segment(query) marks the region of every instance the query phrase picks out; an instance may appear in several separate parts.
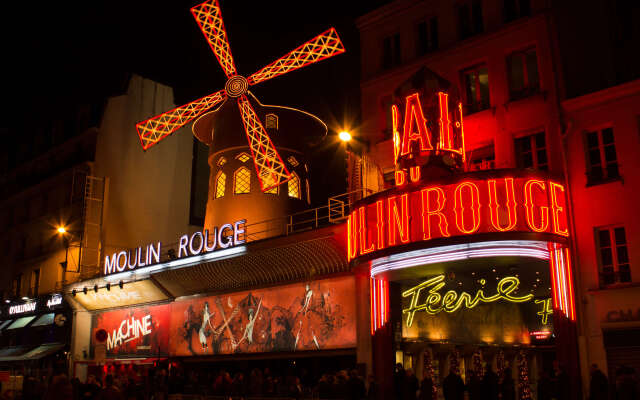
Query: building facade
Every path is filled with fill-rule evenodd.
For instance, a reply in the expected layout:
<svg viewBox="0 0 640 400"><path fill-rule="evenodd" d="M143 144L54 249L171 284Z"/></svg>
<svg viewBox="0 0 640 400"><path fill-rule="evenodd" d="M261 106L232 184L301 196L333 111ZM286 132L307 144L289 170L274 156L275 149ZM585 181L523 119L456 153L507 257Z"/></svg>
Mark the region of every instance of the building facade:
<svg viewBox="0 0 640 400"><path fill-rule="evenodd" d="M544 1L485 1L437 2L395 1L358 19L362 51L362 127L358 135L365 149L356 174L351 173L353 187L359 187L365 192L402 193L397 187L398 158L406 149L393 147L396 130L405 135L408 126L402 110L410 105L409 95L418 91L422 98L434 75L447 83L447 92L456 91L462 105L466 162L462 168L469 178L481 170L488 177L504 176L514 170L529 173L540 172L557 179L566 189L569 228L566 249L571 251L568 288L575 288L573 299L577 319L568 329L554 318L554 341L542 344L534 334L528 339L507 340L507 325L496 331L504 340L493 337L461 337L449 328L457 325L439 315L424 323L422 332L408 329L406 294L423 279L434 277L434 272L445 273L443 282L466 287L465 274L500 273L495 261L488 260L485 267L469 262L467 267L449 263L432 270L415 262L402 261L410 273L381 274L383 299L390 303L389 322L402 325L402 330L394 326L390 338L376 340L384 342L378 349L394 347L396 362L414 370L421 379L425 369L436 375L441 385L451 368L452 353L459 352L458 370L472 381L479 365L500 373L505 354L516 382L521 382L519 356L507 348L514 343L527 349L533 396L545 370L558 377L568 370L573 396L578 396L577 383L580 376L583 395L589 394L589 365L596 363L609 377L613 392L619 379L627 374L620 366L637 366L638 358L628 337L634 333L636 300L633 267L632 189L623 174L633 181L637 162L623 162L625 150L632 154L638 145L636 81L568 100L567 94L583 93L621 81L611 73L623 55L614 49L618 57L600 69L597 61L588 70L599 70L608 77L581 86L576 74L564 74L590 58L585 49L570 49L578 15L587 14L595 18L595 8L573 15L568 4L560 6ZM599 5L607 16L625 7L617 4ZM443 172L432 170L427 178L436 185L442 183ZM381 260L368 258L372 278ZM473 317L456 310L458 323ZM425 111L428 132L437 128ZM383 254L388 259L408 259L393 252ZM514 273L525 261L511 262ZM575 362L562 350L569 345ZM431 105L429 98L421 103L425 110ZM626 80L632 79L625 65ZM597 213L592 207L602 201ZM399 122L393 125L399 109ZM363 256L355 253L356 263ZM395 357L389 354L386 365Z"/></svg>

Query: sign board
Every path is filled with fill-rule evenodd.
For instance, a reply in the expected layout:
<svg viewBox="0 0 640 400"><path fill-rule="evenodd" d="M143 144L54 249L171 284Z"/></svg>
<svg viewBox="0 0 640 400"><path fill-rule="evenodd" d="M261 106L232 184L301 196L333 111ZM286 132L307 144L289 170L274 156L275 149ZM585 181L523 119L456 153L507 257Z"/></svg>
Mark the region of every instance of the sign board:
<svg viewBox="0 0 640 400"><path fill-rule="evenodd" d="M204 232L196 232L191 235L182 235L179 239L178 251L176 255L177 259L213 252L219 249L224 249L232 247L245 243L244 235L245 231L244 225L247 220L239 220L232 224L228 223L214 229L212 233L205 229ZM109 275L122 272L135 270L147 266L157 264L161 262L160 256L162 252L162 246L161 242L157 242L133 249L118 252L105 256L104 265L104 275Z"/></svg>
<svg viewBox="0 0 640 400"><path fill-rule="evenodd" d="M353 277L341 277L296 284L193 299L172 303L170 352L172 356L183 356L246 353L351 348L356 346L355 305L354 294L355 282Z"/></svg>
<svg viewBox="0 0 640 400"><path fill-rule="evenodd" d="M497 233L504 234L512 232L543 233L552 234L563 240L568 235L567 208L564 186L553 179L526 173L517 174L513 170L491 171L489 176L485 172L460 175L451 181L423 183L419 185L407 185L370 196L358 203L348 218L348 258L352 259L404 244L486 233Z"/></svg>
<svg viewBox="0 0 640 400"><path fill-rule="evenodd" d="M89 289L85 295L83 292L77 292L75 298L80 304L88 310L96 310L154 302L168 299L167 295L149 280L140 280L142 281L126 282L121 290L118 286L112 286L110 290L103 290L96 291Z"/></svg>
<svg viewBox="0 0 640 400"><path fill-rule="evenodd" d="M96 333L103 329L107 332L107 341L102 344L105 349L105 358L143 356L147 357L168 355L169 341L169 326L170 304L123 309L98 313L93 316L91 341L97 351L99 347L96 338ZM93 356L97 359L97 354Z"/></svg>

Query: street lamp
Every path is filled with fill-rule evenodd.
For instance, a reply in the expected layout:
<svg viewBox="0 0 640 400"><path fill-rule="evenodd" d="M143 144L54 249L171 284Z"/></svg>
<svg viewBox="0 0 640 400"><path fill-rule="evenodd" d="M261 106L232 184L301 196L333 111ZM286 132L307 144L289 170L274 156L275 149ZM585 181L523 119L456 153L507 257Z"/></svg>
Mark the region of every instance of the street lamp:
<svg viewBox="0 0 640 400"><path fill-rule="evenodd" d="M62 235L64 235L67 231L65 227L64 226L60 226L57 228L57 232Z"/></svg>
<svg viewBox="0 0 640 400"><path fill-rule="evenodd" d="M339 137L341 141L346 143L350 141L352 138L351 134L349 132L345 131L341 131L340 133L339 131Z"/></svg>

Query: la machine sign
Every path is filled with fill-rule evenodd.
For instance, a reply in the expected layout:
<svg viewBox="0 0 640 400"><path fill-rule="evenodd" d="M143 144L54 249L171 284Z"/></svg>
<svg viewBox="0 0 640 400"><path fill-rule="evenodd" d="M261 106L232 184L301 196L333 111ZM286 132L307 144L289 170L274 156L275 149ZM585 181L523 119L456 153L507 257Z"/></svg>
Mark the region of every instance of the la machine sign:
<svg viewBox="0 0 640 400"><path fill-rule="evenodd" d="M228 223L216 228L210 233L208 229L201 232L196 232L190 235L182 235L179 239L178 250L176 256L178 259L213 252L219 249L225 249L245 243L244 237L246 220L238 220L232 224ZM104 262L104 275L108 275L133 270L139 268L156 264L161 262L162 245L160 241L155 244L152 243L145 246L134 249L120 251L106 256Z"/></svg>

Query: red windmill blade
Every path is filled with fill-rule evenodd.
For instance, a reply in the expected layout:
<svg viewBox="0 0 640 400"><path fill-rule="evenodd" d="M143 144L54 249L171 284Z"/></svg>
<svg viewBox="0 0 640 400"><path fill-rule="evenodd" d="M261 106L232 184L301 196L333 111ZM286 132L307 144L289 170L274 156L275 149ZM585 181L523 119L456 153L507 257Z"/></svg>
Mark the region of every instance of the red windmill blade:
<svg viewBox="0 0 640 400"><path fill-rule="evenodd" d="M220 11L218 0L210 0L193 7L191 11L211 48L228 78L224 89L145 121L138 123L136 126L144 151L183 126L230 97L237 98L248 142L263 192L292 179L290 174L247 97L248 86L273 78L344 52L345 50L334 28L332 28L310 40L251 75L249 79L237 74Z"/></svg>

